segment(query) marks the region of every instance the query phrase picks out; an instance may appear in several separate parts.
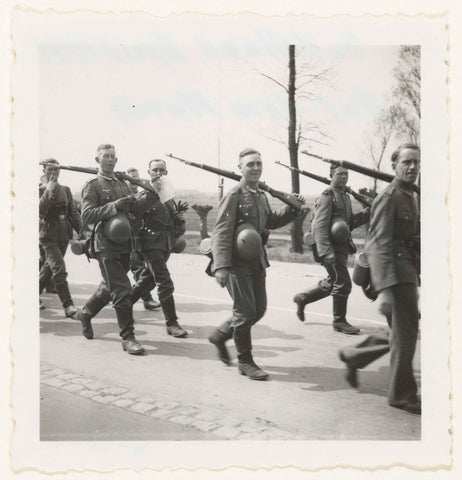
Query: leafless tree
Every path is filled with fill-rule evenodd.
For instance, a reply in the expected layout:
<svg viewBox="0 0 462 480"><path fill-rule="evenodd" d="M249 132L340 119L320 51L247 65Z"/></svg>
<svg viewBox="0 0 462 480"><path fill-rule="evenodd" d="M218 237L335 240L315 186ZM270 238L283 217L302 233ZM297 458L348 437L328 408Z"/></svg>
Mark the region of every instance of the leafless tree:
<svg viewBox="0 0 462 480"><path fill-rule="evenodd" d="M324 144L329 137L317 122L303 120L298 114L297 105L304 101L312 101L318 98L317 89L322 84L333 87L332 78L334 70L333 66L319 70L316 65L305 62L296 67L297 57L301 50L296 51L295 45L289 45L288 80L280 80L261 71L257 70L260 75L271 81L283 90L287 96L289 116L286 126L287 132L287 140L277 136L264 136L269 139L285 145L289 151L290 165L295 168L299 169L298 153L302 144L319 143ZM299 215L295 221L291 230L292 252L303 253L303 222L306 215ZM300 193L299 173L291 170L292 189L293 193Z"/></svg>
<svg viewBox="0 0 462 480"><path fill-rule="evenodd" d="M416 45L404 45L400 47L398 61L393 73L396 80L396 84L392 92L394 104L393 105L396 111L396 136L399 140L419 144L420 140L421 98L421 70L420 66L421 58L420 46Z"/></svg>

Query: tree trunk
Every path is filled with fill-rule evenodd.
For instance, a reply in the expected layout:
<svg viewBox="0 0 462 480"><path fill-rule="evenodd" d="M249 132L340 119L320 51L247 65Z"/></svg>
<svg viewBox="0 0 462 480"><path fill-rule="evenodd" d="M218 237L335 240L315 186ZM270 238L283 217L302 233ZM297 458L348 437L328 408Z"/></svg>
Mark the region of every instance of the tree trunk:
<svg viewBox="0 0 462 480"><path fill-rule="evenodd" d="M288 142L290 161L291 166L298 169L298 144L296 136L296 127L297 123L295 93L296 89L295 83L296 79L295 45L289 45L289 73L288 96L289 117ZM298 253L303 253L303 236L302 232L303 216L302 220L298 217L293 223L291 229L291 240L292 246L291 251ZM299 173L293 170L291 172L292 188L292 192L299 194L300 190Z"/></svg>

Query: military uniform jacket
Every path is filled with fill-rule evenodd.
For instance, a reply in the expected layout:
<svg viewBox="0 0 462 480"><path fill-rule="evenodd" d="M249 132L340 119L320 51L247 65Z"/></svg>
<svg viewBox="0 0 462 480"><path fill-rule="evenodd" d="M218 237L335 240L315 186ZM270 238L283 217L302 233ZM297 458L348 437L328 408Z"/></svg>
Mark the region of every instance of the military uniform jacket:
<svg viewBox="0 0 462 480"><path fill-rule="evenodd" d="M137 236L137 250L142 251L157 250L161 250L165 252L170 252L176 239L185 233L185 221L176 216L176 204L172 198L165 203L159 201L146 211L142 217ZM147 192L140 192L139 197L145 197Z"/></svg>
<svg viewBox="0 0 462 480"><path fill-rule="evenodd" d="M82 227L82 222L80 214L76 207L69 187L58 184L53 191L47 190L45 184L39 185L39 193L40 197L39 204L39 237L40 241L48 241L57 242L68 241L73 238L72 229L80 233Z"/></svg>
<svg viewBox="0 0 462 480"><path fill-rule="evenodd" d="M220 203L215 226L212 235L212 252L213 260L212 273L221 268L228 268L235 274L246 274L260 267L268 268L269 264L264 246L261 251L258 258L252 261L243 261L239 259L234 248L235 242L235 231L237 226L243 223L250 223L260 235L267 229L274 229L284 226L296 217L297 211L289 207L276 211L272 211L265 193L261 189L253 190L244 186L241 181L237 186L230 190Z"/></svg>
<svg viewBox="0 0 462 480"><path fill-rule="evenodd" d="M313 238L316 242L316 246L318 254L321 258L333 253L351 254L357 251L351 237L351 230L366 223L369 219L370 215L370 209L366 208L355 214L352 211L351 200L349 194L342 190L330 186L316 199L315 204L314 215L311 226ZM346 242L341 244L333 244L331 238L331 228L334 218L340 218L344 219L348 226L350 231Z"/></svg>
<svg viewBox="0 0 462 480"><path fill-rule="evenodd" d="M98 174L95 178L86 183L82 191L82 198L81 203L82 217L84 224L91 224L95 225L95 231L94 246L95 252L112 251L123 253L129 253L131 249L131 242L129 241L123 244L117 243L110 240L104 233L104 222L118 214L113 201L131 194L129 188L125 182L114 177L108 177ZM158 196L150 192L149 194L135 201L134 206L137 215L144 213L146 209L151 207L158 200Z"/></svg>
<svg viewBox="0 0 462 480"><path fill-rule="evenodd" d="M365 247L366 252L371 271L372 284L377 291L402 283L418 284L420 271L420 213L418 197L408 185L395 178L376 198L373 203L370 224Z"/></svg>

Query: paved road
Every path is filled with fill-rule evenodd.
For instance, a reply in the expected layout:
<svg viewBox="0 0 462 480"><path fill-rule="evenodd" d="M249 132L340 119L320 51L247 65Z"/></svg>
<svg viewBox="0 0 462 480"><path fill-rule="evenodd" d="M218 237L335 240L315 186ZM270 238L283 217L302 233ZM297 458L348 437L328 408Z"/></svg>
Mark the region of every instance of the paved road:
<svg viewBox="0 0 462 480"><path fill-rule="evenodd" d="M388 355L360 373L360 391L352 390L344 381L344 368L337 356L338 348L358 342L362 336L353 337L333 332L331 325L331 299L325 299L310 307L307 323L298 322L294 314L293 293L317 281L323 274L322 267L274 262L268 273L269 309L263 320L254 329L253 340L255 360L270 373L270 382L253 382L237 374L236 366L227 367L216 360L214 348L206 340L212 329L230 315L230 301L226 291L203 273L207 263L205 256L184 255L172 256L170 265L176 288L176 296L180 322L191 333L187 339L177 339L167 336L161 312L145 312L139 304L135 306L137 337L146 346L147 354L142 357L129 356L121 350L114 313L110 307L104 309L94 322L95 339L88 341L80 335L80 323L64 318L55 295L43 295L48 308L41 312L41 361L42 385L77 396L90 398L92 402L151 417L187 427L192 435L204 433L218 438L237 439L388 439L415 440L420 438L420 417L388 407L386 401ZM68 255L69 278L75 302L81 306L90 295L101 277L96 262L87 263L85 258ZM384 324L374 305L365 298L359 289L354 289L349 306L349 319L366 334ZM42 431L53 436L53 426L43 417ZM414 364L419 378L420 372L419 350ZM187 439L187 434L178 432L178 439Z"/></svg>

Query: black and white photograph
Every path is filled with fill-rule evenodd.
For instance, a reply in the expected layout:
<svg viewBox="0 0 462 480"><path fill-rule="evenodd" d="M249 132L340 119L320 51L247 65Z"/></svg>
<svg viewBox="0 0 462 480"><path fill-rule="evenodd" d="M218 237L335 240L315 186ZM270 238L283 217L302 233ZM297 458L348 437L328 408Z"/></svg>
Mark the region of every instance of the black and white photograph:
<svg viewBox="0 0 462 480"><path fill-rule="evenodd" d="M71 469L107 471L119 468L207 467L297 465L307 469L347 464L366 468L399 463L422 467L451 463L448 303L450 286L447 258L449 226L445 200L449 171L447 163L446 56L447 38L443 19L263 17L246 14L218 17L195 14L155 17L140 13L113 15L79 12L68 14L22 12L12 20L15 65L12 77L14 175L13 250L15 255L13 349L15 368L12 401L16 424L12 440L12 461L18 469L30 466L49 473Z"/></svg>

